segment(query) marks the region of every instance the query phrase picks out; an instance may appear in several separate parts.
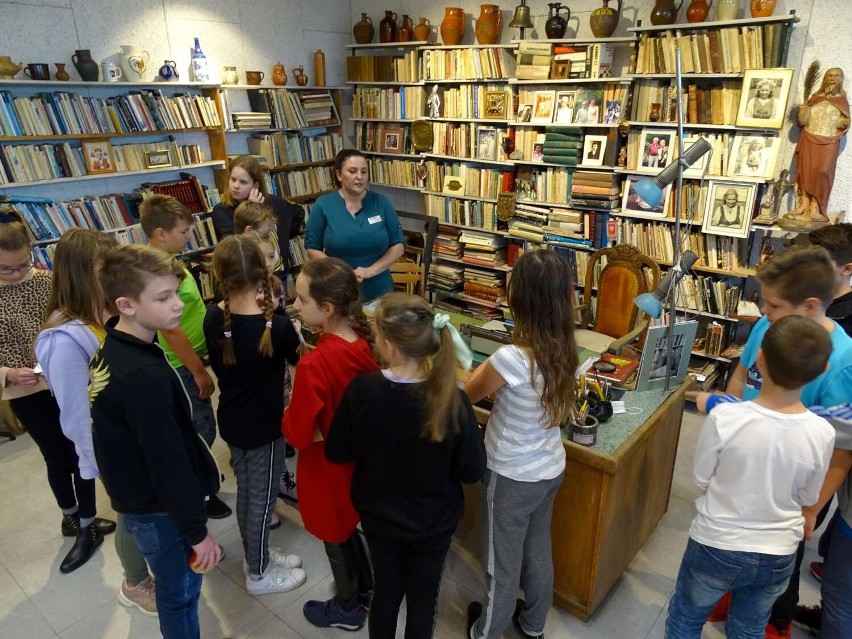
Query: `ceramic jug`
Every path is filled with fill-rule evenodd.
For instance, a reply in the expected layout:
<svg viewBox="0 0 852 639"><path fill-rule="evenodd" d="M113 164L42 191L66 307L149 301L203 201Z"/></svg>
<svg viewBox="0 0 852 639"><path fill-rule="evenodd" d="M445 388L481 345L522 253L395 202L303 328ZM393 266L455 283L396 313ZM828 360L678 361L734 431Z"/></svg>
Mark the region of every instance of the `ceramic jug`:
<svg viewBox="0 0 852 639"><path fill-rule="evenodd" d="M705 22L712 6L712 0L692 0L686 11L686 17L688 22L695 23Z"/></svg>
<svg viewBox="0 0 852 639"><path fill-rule="evenodd" d="M292 69L293 76L298 86L303 86L307 85L308 81L308 76L304 72L304 67L301 65Z"/></svg>
<svg viewBox="0 0 852 639"><path fill-rule="evenodd" d="M371 18L366 13L362 12L361 16L361 20L356 23L353 27L353 36L357 44L367 44L372 42L374 34L374 27Z"/></svg>
<svg viewBox="0 0 852 639"><path fill-rule="evenodd" d="M609 7L609 0L603 0L603 6L593 10L590 19L590 27L594 35L599 38L606 38L611 36L616 30L620 15L622 4L622 0L617 0L617 9Z"/></svg>
<svg viewBox="0 0 852 639"><path fill-rule="evenodd" d="M239 77L235 66L224 66L222 75L221 80L222 84L231 85L239 84Z"/></svg>
<svg viewBox="0 0 852 639"><path fill-rule="evenodd" d="M265 74L261 71L248 71L248 69L245 73L246 79L246 84L256 86L261 84L265 76Z"/></svg>
<svg viewBox="0 0 852 639"><path fill-rule="evenodd" d="M379 38L381 43L388 43L396 41L397 31L397 13L386 9L385 13L385 17L381 20L379 28Z"/></svg>
<svg viewBox="0 0 852 639"><path fill-rule="evenodd" d="M120 57L120 65L125 79L129 82L145 82L147 78L149 55L147 51L139 47L128 45L119 45L122 51Z"/></svg>
<svg viewBox="0 0 852 639"><path fill-rule="evenodd" d="M21 63L16 64L12 62L9 56L0 56L0 79L12 79L23 68L23 64Z"/></svg>
<svg viewBox="0 0 852 639"><path fill-rule="evenodd" d="M502 30L502 14L499 6L492 4L483 4L480 8L480 14L475 23L475 33L476 39L479 44L495 44L499 41Z"/></svg>
<svg viewBox="0 0 852 639"><path fill-rule="evenodd" d="M24 74L32 80L38 80L42 81L46 80L50 80L50 76L49 65L46 63L29 63L24 69Z"/></svg>
<svg viewBox="0 0 852 639"><path fill-rule="evenodd" d="M396 41L401 42L410 42L413 38L413 22L407 14L403 14L402 22L397 32Z"/></svg>
<svg viewBox="0 0 852 639"><path fill-rule="evenodd" d="M102 61L103 77L104 81L112 83L120 80L123 75L121 68L117 66L113 63L108 61Z"/></svg>
<svg viewBox="0 0 852 639"><path fill-rule="evenodd" d="M415 40L424 42L428 42L431 32L431 23L427 18L421 17L419 23L413 27Z"/></svg>
<svg viewBox="0 0 852 639"><path fill-rule="evenodd" d="M161 79L167 81L173 80L178 82L179 78L179 74L176 68L176 62L169 60L164 60L164 64L159 69L158 74Z"/></svg>
<svg viewBox="0 0 852 639"><path fill-rule="evenodd" d="M58 81L68 81L70 78L70 76L66 70L65 67L67 63L53 63L56 67L55 79Z"/></svg>
<svg viewBox="0 0 852 639"><path fill-rule="evenodd" d="M272 81L275 86L286 86L288 79L285 67L279 62L275 65L273 65L272 70Z"/></svg>
<svg viewBox="0 0 852 639"><path fill-rule="evenodd" d="M773 14L776 4L776 0L751 0L750 5L750 12L752 17L768 17Z"/></svg>
<svg viewBox="0 0 852 639"><path fill-rule="evenodd" d="M441 23L440 28L441 37L444 45L451 46L460 44L464 36L465 30L465 18L464 9L457 7L445 7L445 16Z"/></svg>
<svg viewBox="0 0 852 639"><path fill-rule="evenodd" d="M82 80L88 82L94 82L98 81L99 75L99 65L91 58L90 50L76 50L72 57L72 62L77 70Z"/></svg>
<svg viewBox="0 0 852 639"><path fill-rule="evenodd" d="M650 19L653 25L665 25L672 24L676 22L677 15L682 5L683 0L676 6L673 0L657 0L652 11Z"/></svg>
<svg viewBox="0 0 852 639"><path fill-rule="evenodd" d="M739 10L739 0L718 0L717 5L717 11L716 16L717 20L722 21L733 20L737 18Z"/></svg>
<svg viewBox="0 0 852 639"><path fill-rule="evenodd" d="M567 6L563 6L559 1L555 3L548 3L549 9L549 15L545 25L545 32L548 38L553 39L558 39L564 37L571 11ZM560 13L563 9L568 12L564 18Z"/></svg>

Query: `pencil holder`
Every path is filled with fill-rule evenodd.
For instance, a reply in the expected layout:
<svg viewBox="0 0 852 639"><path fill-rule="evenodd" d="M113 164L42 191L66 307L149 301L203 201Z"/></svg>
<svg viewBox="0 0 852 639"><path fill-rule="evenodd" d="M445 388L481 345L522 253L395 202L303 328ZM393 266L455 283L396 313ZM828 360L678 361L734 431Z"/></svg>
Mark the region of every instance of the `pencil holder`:
<svg viewBox="0 0 852 639"><path fill-rule="evenodd" d="M600 423L604 423L612 417L613 413L612 405L610 401L601 401L595 393L588 393L582 397L580 402L582 405L582 401L587 401L589 406L588 413L590 415L595 416Z"/></svg>
<svg viewBox="0 0 852 639"><path fill-rule="evenodd" d="M585 446L593 446L596 444L598 424L598 419L589 413L581 422L574 420L570 423L568 431L569 439L575 443Z"/></svg>

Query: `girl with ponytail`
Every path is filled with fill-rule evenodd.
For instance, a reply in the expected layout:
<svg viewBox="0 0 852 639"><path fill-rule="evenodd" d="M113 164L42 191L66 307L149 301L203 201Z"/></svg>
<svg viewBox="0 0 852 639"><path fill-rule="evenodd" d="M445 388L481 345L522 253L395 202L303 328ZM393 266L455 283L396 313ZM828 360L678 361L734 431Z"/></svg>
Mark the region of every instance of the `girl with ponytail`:
<svg viewBox="0 0 852 639"><path fill-rule="evenodd" d="M212 367L218 379L220 392L217 416L221 436L229 446L232 466L237 480L236 512L245 554L244 571L247 592L254 595L288 591L298 587L307 579L300 558L269 546L269 527L277 496L277 486L284 464L284 443L279 429L283 408L282 386L288 362L295 364L298 360L299 339L292 324L286 316L274 314L271 282L262 251L257 241L246 235L224 237L213 252L213 266L224 300L208 308L204 323L204 332ZM262 305L257 302L258 291L262 292Z"/></svg>
<svg viewBox="0 0 852 639"><path fill-rule="evenodd" d="M333 419L326 444L326 457L335 462L355 462L351 499L360 515L375 571L375 591L370 611L370 638L391 639L395 636L400 603L405 596L407 608L405 638L430 639L433 634L440 580L451 539L464 510L462 482L479 482L485 467L485 450L469 399L456 385L455 362L470 367L471 353L445 315L435 315L429 304L420 297L396 293L382 297L375 315L375 347L386 367L379 372L361 374L351 382Z"/></svg>

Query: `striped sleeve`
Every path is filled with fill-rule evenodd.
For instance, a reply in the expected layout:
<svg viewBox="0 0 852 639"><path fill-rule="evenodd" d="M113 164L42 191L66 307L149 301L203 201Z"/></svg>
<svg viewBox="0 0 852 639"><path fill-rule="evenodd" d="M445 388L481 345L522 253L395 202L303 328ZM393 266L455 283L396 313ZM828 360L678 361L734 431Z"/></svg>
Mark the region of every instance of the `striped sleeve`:
<svg viewBox="0 0 852 639"><path fill-rule="evenodd" d="M828 420L831 425L835 428L836 436L834 448L844 450L852 450L852 403L846 403L827 409L821 406L813 406L809 408L810 411Z"/></svg>
<svg viewBox="0 0 852 639"><path fill-rule="evenodd" d="M513 345L506 345L499 348L490 358L491 363L494 368L506 382L507 386L513 388L529 382L529 368L527 359L517 346Z"/></svg>

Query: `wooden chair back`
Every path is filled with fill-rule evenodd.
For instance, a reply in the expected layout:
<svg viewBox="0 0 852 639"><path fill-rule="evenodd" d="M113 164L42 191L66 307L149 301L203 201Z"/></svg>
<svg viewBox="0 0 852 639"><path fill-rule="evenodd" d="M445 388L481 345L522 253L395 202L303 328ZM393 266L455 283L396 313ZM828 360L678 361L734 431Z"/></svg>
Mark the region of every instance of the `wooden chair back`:
<svg viewBox="0 0 852 639"><path fill-rule="evenodd" d="M408 293L426 298L425 283L425 269L423 265L408 261L396 261L389 269L396 288L403 290Z"/></svg>

